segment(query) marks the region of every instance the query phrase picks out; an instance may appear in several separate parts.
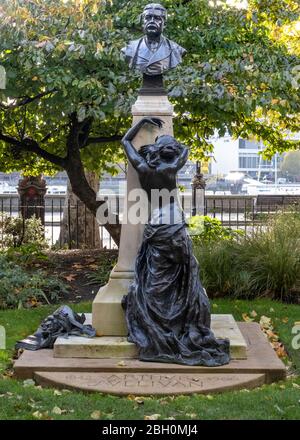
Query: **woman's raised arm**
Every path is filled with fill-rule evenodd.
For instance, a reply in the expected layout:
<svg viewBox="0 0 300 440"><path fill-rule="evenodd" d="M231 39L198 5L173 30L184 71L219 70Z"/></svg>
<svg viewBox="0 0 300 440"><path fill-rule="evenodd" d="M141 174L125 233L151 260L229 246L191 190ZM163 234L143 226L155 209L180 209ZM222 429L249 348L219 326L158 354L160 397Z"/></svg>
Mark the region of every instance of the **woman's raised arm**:
<svg viewBox="0 0 300 440"><path fill-rule="evenodd" d="M132 141L142 126L146 123L156 126L161 128L163 121L157 118L144 118L139 121L132 127L128 131L122 139L121 141L129 161L137 171L145 170L149 168L147 163L144 159L133 146Z"/></svg>

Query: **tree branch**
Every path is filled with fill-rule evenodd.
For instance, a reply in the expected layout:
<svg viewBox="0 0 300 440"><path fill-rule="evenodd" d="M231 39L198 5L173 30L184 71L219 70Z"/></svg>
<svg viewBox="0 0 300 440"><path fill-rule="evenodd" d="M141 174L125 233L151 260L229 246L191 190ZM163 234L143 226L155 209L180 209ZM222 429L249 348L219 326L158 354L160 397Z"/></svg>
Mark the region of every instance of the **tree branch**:
<svg viewBox="0 0 300 440"><path fill-rule="evenodd" d="M20 150L32 152L56 165L61 166L59 167L65 168L66 163L66 159L62 158L58 156L48 152L40 147L38 143L30 138L25 138L22 142L10 136L5 135L0 132L0 139L6 143L12 145L17 146Z"/></svg>
<svg viewBox="0 0 300 440"><path fill-rule="evenodd" d="M68 127L69 124L65 124L60 126L59 126L55 128L52 132L50 132L46 135L44 137L40 142L41 143L43 143L47 141L53 137L54 133L55 133L67 127Z"/></svg>
<svg viewBox="0 0 300 440"><path fill-rule="evenodd" d="M0 104L0 108L1 108L5 110L13 109L15 108L24 106L36 100L40 99L45 96L49 95L56 92L58 90L53 89L53 90L40 93L38 95L31 97L27 96L23 97L22 98L21 100L12 104L8 105L1 103Z"/></svg>
<svg viewBox="0 0 300 440"><path fill-rule="evenodd" d="M108 143L112 142L119 141L123 138L124 135L112 135L114 136L107 137L103 136L97 137L91 137L87 139L86 144L81 148L85 148L84 147L92 144L103 143Z"/></svg>

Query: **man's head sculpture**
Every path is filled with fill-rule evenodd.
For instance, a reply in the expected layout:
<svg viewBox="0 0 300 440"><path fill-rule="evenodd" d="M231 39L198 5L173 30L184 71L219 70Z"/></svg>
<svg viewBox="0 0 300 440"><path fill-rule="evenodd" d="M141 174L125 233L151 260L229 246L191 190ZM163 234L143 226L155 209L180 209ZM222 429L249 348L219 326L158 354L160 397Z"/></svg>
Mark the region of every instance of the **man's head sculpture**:
<svg viewBox="0 0 300 440"><path fill-rule="evenodd" d="M147 76L158 76L175 67L181 62L186 50L174 42L170 40L163 35L164 26L167 19L167 11L162 5L155 3L150 3L144 7L141 17L141 23L143 27L144 36L137 40L131 41L122 50L131 69L138 70Z"/></svg>
<svg viewBox="0 0 300 440"><path fill-rule="evenodd" d="M143 31L145 35L156 37L162 34L167 18L167 11L162 5L154 3L146 5L141 15L141 23L143 27Z"/></svg>

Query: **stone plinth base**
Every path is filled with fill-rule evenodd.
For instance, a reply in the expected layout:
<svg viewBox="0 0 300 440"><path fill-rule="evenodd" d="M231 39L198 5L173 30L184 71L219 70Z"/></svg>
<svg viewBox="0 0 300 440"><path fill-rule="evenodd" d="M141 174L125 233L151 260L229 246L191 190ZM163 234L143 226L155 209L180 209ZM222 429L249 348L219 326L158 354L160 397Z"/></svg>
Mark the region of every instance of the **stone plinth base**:
<svg viewBox="0 0 300 440"><path fill-rule="evenodd" d="M239 323L239 327L247 344L247 359L232 359L228 365L216 367L189 366L165 363L143 362L136 359L116 359L61 358L54 357L53 350L46 349L33 352L25 350L14 365L15 375L19 378L24 379L31 378L43 386L48 386L121 395L154 395L204 393L221 392L226 390L251 388L286 378L286 367L277 356L257 323Z"/></svg>
<svg viewBox="0 0 300 440"><path fill-rule="evenodd" d="M90 322L96 330L98 336L126 336L128 332L127 331L124 312L122 308L121 303L123 296L127 294L131 280L132 282L132 273L120 272L113 270L110 277L108 284L101 288L100 289L93 302L92 309L92 322Z"/></svg>
<svg viewBox="0 0 300 440"><path fill-rule="evenodd" d="M106 336L93 338L71 336L67 339L61 337L57 339L54 345L54 357L63 358L93 358L97 359L106 358L138 358L138 352L135 344L127 342L127 337L110 337Z"/></svg>
<svg viewBox="0 0 300 440"><path fill-rule="evenodd" d="M68 338L58 338L54 345L54 356L65 358L138 358L138 352L136 347L133 343L128 343L126 337L110 337L106 336L90 338L72 336ZM230 353L232 359L246 359L247 355L246 351L247 345L244 338L239 329L239 328L232 315L218 314L220 315L212 315L212 329L216 337L221 338L228 338L230 341ZM90 324L92 320L92 314L86 314L86 324Z"/></svg>

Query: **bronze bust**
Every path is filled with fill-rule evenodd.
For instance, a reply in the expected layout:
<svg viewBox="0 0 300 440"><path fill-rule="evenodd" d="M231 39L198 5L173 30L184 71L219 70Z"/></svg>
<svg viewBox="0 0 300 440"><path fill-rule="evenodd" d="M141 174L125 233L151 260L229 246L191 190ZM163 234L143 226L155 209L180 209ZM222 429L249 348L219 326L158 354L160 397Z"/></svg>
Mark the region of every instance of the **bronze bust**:
<svg viewBox="0 0 300 440"><path fill-rule="evenodd" d="M167 11L162 5L154 3L146 5L141 16L141 21L143 25L144 36L139 39L130 42L122 50L131 69L138 70L148 76L154 76L161 75L165 72L175 67L181 62L186 50L174 42L170 40L163 35L163 31L167 18Z"/></svg>

